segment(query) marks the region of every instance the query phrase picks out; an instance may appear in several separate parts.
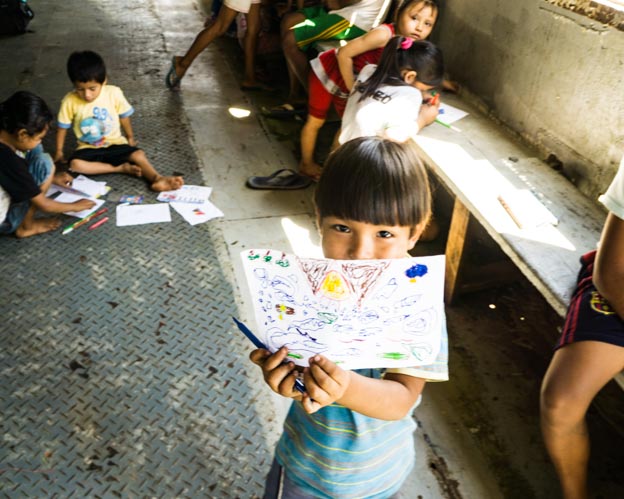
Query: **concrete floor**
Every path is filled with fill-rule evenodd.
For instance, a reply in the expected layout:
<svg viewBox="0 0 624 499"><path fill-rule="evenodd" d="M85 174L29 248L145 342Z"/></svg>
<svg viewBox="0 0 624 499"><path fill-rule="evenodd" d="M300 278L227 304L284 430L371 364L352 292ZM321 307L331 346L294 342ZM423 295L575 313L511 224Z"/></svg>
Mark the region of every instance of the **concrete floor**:
<svg viewBox="0 0 624 499"><path fill-rule="evenodd" d="M543 449L538 427L538 387L550 356L550 348L561 322L530 284L522 280L507 286L466 296L448 310L451 382L427 385L423 402L414 415L420 427L414 437L420 461L404 491L405 498L549 498L558 496L557 481ZM252 96L238 89L242 61L233 41L226 38L203 52L185 78L179 97L181 115L192 131L191 139L205 185L213 187L212 201L226 214L224 219L211 221L210 235L225 276L231 283L241 319L250 321L252 316L245 293L238 252L250 247L271 247L306 255L318 255L318 239L312 214L311 190L289 192L247 190L243 183L250 174L267 174L278 168L295 167L292 138L298 124L285 125L292 133L283 135L275 134L276 126L258 117L258 106L264 102L279 101L280 96ZM624 440L620 430L623 411L621 392L611 385L589 416L595 444L591 472L593 497L615 498L624 495L622 472ZM151 0L132 5L135 10L147 9L158 18L163 32L153 34L154 52L162 55L161 61L147 58L142 64L162 81L171 55L182 53L202 26L203 18L194 0ZM286 405L261 384L260 375L250 363L244 376L259 387L258 397L270 400L269 416L257 430L268 449L279 433ZM235 119L227 111L230 106L245 107L253 111L248 119ZM473 235L483 243L476 251L497 252L476 226ZM58 60L47 62L60 73L66 54L60 49L54 52ZM38 88L46 84L44 70L24 82L24 89L35 80ZM227 488L205 493L211 497L241 497ZM45 18L39 18L31 25L34 30L60 29L45 24ZM449 204L441 192L438 211L443 222ZM34 51L27 36L23 37L25 50ZM61 96L66 86L53 80ZM421 250L439 252L439 244ZM127 28L142 31L140 22ZM115 23L114 19L97 19L101 22ZM270 455L257 457L268 463ZM236 463L222 462L225 469ZM72 19L62 29L70 30ZM163 99L169 98L163 84Z"/></svg>

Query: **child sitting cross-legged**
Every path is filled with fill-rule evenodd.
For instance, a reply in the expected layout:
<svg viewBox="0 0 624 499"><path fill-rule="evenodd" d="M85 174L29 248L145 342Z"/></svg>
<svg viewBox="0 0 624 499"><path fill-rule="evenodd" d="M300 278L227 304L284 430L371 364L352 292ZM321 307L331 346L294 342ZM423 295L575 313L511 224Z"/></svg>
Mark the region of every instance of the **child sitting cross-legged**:
<svg viewBox="0 0 624 499"><path fill-rule="evenodd" d="M252 351L249 358L262 369L265 382L275 393L294 399L284 425L284 431L277 445L274 463L267 479L265 497L346 497L387 498L399 492L414 465L415 455L412 434L416 426L411 415L420 398L426 382L448 380L447 336L444 328L440 336L440 351L432 365L393 369L365 369L348 372L320 354L312 357L303 374L306 393L302 394L295 390L295 364L287 361L288 349L283 347L273 354L263 348ZM426 173L416 154L413 143L401 143L371 137L348 141L330 155L314 196L324 257L339 260L404 258L417 241L429 219L431 197Z"/></svg>
<svg viewBox="0 0 624 499"><path fill-rule="evenodd" d="M63 161L63 148L68 128L73 128L79 146L68 161L71 171L87 174L123 173L143 177L154 191L174 190L182 187L184 182L181 176L164 176L158 173L148 160L143 150L137 147L130 120L134 110L119 87L107 84L106 68L103 59L93 51L73 52L67 62L68 75L74 86L74 90L68 93L62 100L58 118L58 128L56 142L55 162Z"/></svg>
<svg viewBox="0 0 624 499"><path fill-rule="evenodd" d="M37 210L50 213L88 210L96 204L90 199L80 199L71 203L61 203L45 196L52 183L68 186L73 178L67 172L55 173L55 166L49 154L44 153L41 142L53 120L53 115L45 102L37 95L24 91L19 91L0 104L0 234L13 234L20 239L51 231L60 226L60 220L53 218L35 218Z"/></svg>

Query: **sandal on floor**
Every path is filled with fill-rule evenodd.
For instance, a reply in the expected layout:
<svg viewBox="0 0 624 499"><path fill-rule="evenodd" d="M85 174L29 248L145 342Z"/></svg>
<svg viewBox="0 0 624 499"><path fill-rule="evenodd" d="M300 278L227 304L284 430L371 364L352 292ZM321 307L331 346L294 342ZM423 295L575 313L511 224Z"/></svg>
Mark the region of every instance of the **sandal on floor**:
<svg viewBox="0 0 624 499"><path fill-rule="evenodd" d="M288 103L285 103L280 105L269 108L263 106L261 109L262 114L267 117L278 119L286 119L305 116L307 113L307 109L304 107L296 107Z"/></svg>
<svg viewBox="0 0 624 499"><path fill-rule="evenodd" d="M170 68L165 78L165 82L168 89L172 90L176 90L180 88L180 84L182 79L182 77L177 76L175 63L176 59L176 56L173 56Z"/></svg>
<svg viewBox="0 0 624 499"><path fill-rule="evenodd" d="M280 169L268 176L255 176L249 177L246 183L247 187L254 189L269 190L290 190L303 189L309 186L313 181L311 178L303 176L291 169Z"/></svg>

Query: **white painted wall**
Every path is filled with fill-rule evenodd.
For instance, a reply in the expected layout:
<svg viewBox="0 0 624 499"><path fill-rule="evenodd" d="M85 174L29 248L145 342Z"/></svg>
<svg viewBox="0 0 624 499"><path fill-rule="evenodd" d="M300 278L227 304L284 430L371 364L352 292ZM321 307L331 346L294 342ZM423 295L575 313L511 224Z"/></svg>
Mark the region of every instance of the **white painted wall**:
<svg viewBox="0 0 624 499"><path fill-rule="evenodd" d="M504 123L537 148L543 158L552 152L563 162L565 174L587 195L594 198L608 186L624 153L624 33L540 0L443 0L441 15L433 39L442 47L451 77L460 82L467 94L475 98Z"/></svg>

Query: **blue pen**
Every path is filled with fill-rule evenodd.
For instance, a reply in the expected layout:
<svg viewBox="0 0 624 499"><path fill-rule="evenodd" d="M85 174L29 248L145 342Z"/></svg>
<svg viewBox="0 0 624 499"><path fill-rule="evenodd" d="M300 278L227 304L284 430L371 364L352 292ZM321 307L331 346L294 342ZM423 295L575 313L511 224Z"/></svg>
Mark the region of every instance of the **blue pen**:
<svg viewBox="0 0 624 499"><path fill-rule="evenodd" d="M234 317L232 317L237 326L242 333L258 348L269 350L249 329L246 325L239 321ZM297 378L295 378L294 388L301 393L305 393L305 387L302 381Z"/></svg>

